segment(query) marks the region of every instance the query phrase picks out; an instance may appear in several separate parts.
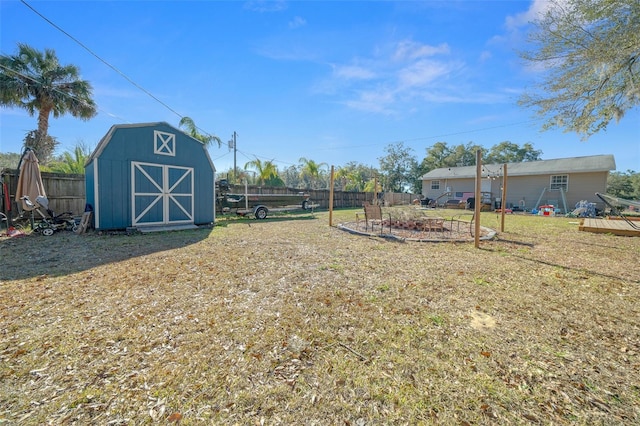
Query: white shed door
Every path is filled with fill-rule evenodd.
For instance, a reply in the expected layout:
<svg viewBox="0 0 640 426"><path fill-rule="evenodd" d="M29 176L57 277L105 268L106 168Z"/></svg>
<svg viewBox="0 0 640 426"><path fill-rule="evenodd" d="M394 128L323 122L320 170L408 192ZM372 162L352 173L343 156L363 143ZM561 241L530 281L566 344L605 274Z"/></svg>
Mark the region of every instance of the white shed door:
<svg viewBox="0 0 640 426"><path fill-rule="evenodd" d="M184 224L193 223L194 201L194 177L193 168L157 164L137 162L132 162L131 174L132 182L132 225L151 225Z"/></svg>

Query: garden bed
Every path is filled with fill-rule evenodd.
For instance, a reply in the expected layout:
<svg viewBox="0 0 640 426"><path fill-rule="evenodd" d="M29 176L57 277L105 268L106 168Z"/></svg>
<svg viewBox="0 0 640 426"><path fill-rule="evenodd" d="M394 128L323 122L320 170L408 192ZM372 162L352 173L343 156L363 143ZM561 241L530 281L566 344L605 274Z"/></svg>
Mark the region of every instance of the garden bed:
<svg viewBox="0 0 640 426"><path fill-rule="evenodd" d="M363 220L359 221L340 223L339 228L356 234L370 236L381 236L410 241L428 242L445 241L458 242L475 241L473 223L461 220L444 220L436 222L431 222L424 220L395 220L383 220L381 224L369 225ZM480 234L480 239L485 240L495 237L495 231L486 227L481 227Z"/></svg>

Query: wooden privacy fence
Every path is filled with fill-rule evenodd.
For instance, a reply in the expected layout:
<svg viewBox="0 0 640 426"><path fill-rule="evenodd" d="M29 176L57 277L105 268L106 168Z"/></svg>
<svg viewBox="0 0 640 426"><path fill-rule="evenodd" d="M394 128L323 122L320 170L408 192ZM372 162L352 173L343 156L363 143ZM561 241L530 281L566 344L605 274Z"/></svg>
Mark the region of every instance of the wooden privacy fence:
<svg viewBox="0 0 640 426"><path fill-rule="evenodd" d="M85 208L85 176L80 174L68 174L41 172L41 176L49 203L49 208L57 214L68 211L72 212L74 216L82 216ZM7 169L3 169L1 173L9 191L13 216L17 216L18 212L15 200L18 178L16 170ZM5 211L4 199L0 200L0 211Z"/></svg>
<svg viewBox="0 0 640 426"><path fill-rule="evenodd" d="M76 216L81 216L85 208L85 176L80 174L68 174L41 172L44 187L49 203L49 208L58 214L63 212L70 211ZM247 193L260 194L297 194L302 192L310 194L310 200L321 209L329 209L329 190L304 190L282 187L260 187L251 185L247 187ZM364 203L373 203L374 193L368 192L333 191L333 208L345 208L362 207ZM378 194L378 199L386 206L411 204L416 199L420 199L422 195L386 192ZM12 204L12 209L15 217L17 210L14 201L18 179L16 170L2 169L3 180L8 186ZM244 193L245 189L244 185L230 185L230 192L240 194ZM5 211L4 200L0 198L0 211Z"/></svg>
<svg viewBox="0 0 640 426"><path fill-rule="evenodd" d="M253 185L249 185L246 189L247 193L252 194L290 194L294 195L303 192L309 194L312 204L316 205L321 209L328 209L329 205L329 195L330 191L328 189L318 190L306 190L282 187L261 187ZM333 198L333 208L345 208L362 207L364 203L373 203L375 193L369 192L334 191ZM404 205L412 204L413 200L422 198L421 195L405 193L399 193L386 192L378 194L378 198L385 206ZM230 185L230 192L236 194L243 194L246 188L242 185Z"/></svg>

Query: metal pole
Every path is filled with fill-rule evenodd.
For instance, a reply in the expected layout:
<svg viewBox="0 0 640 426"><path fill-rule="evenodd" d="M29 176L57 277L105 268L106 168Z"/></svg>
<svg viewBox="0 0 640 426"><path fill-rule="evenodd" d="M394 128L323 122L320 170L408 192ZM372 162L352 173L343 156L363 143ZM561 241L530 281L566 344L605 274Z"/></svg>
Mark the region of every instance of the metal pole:
<svg viewBox="0 0 640 426"><path fill-rule="evenodd" d="M474 211L475 223L474 240L475 248L479 248L480 226L481 195L482 164L481 155L481 150L476 150L476 169L475 202Z"/></svg>

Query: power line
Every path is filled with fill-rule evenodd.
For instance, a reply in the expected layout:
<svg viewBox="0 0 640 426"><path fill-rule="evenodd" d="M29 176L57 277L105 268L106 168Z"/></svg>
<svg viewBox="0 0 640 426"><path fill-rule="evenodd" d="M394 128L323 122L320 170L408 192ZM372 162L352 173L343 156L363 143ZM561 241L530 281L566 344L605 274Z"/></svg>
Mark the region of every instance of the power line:
<svg viewBox="0 0 640 426"><path fill-rule="evenodd" d="M514 126L536 122L538 120L527 120L518 122L499 125L464 131L441 134L432 136L427 136L415 138L391 141L378 143L359 145L346 146L326 148L320 148L313 150L316 151L337 150L359 148L368 148L368 147L401 143L406 142L412 142L424 140L434 139L478 132ZM237 151L250 160L252 160L256 158L290 166L295 166L296 164L267 157L261 156L255 154L248 154L240 150Z"/></svg>
<svg viewBox="0 0 640 426"><path fill-rule="evenodd" d="M182 115L138 84L117 68L106 61L84 44L39 12L24 0L21 0L22 3L52 26L75 42L87 51L93 56L116 72L134 86L143 92L170 111L176 115L181 119L184 118ZM196 126L197 129L208 135L211 135L204 130Z"/></svg>
<svg viewBox="0 0 640 426"><path fill-rule="evenodd" d="M212 161L215 161L223 158L230 154L230 152L226 152L226 153L218 157L212 158Z"/></svg>
<svg viewBox="0 0 640 426"><path fill-rule="evenodd" d="M22 3L52 26L78 44L93 56L113 70L135 87L163 106L181 119L185 117L138 84L117 68L102 58L88 47L35 9L24 0L21 0ZM526 121L471 130L437 135L379 143L328 148L319 148L313 151L322 151L340 149L365 148L375 146L406 142L412 142L466 134L529 123L537 121L535 119ZM254 154L253 157L288 165L295 165L295 164L266 157L262 157ZM197 129L207 135L211 134L196 126ZM239 150L237 151L249 158L246 154ZM225 157L223 156L217 158Z"/></svg>
<svg viewBox="0 0 640 426"><path fill-rule="evenodd" d="M0 68L4 69L6 71L17 75L25 79L35 83L39 82L31 76L27 75L5 66L5 65L0 64ZM131 123L126 119L103 109L96 105L96 109L112 117L117 118L124 121L128 124ZM71 94L62 91L54 87L52 90L66 96L76 100L81 103L85 103L85 101ZM4 56L10 56L0 52Z"/></svg>
<svg viewBox="0 0 640 426"><path fill-rule="evenodd" d="M365 148L376 146L394 144L406 142L411 142L455 136L496 129L514 126L536 122L538 120L528 120L524 121L482 128L436 135L408 139L404 139L392 141L375 143L370 144L356 145L326 148L319 148L314 151L322 151L340 149Z"/></svg>
<svg viewBox="0 0 640 426"><path fill-rule="evenodd" d="M254 154L250 154L254 157L253 158L249 157L247 153L243 152L240 150L237 151L240 153L247 158L247 159L252 160L256 158L266 160L274 163L278 163L288 165L296 165L296 164L279 160L272 158L261 156Z"/></svg>
<svg viewBox="0 0 640 426"><path fill-rule="evenodd" d="M148 91L139 85L121 71L103 59L84 44L43 15L25 1L25 0L21 0L21 2L44 20L48 23L71 39L100 61L119 74L138 89L142 91L182 119L182 115L177 112L163 102Z"/></svg>

